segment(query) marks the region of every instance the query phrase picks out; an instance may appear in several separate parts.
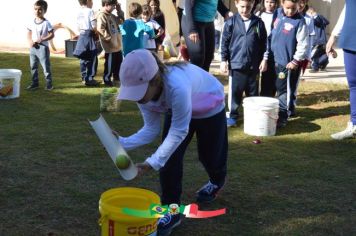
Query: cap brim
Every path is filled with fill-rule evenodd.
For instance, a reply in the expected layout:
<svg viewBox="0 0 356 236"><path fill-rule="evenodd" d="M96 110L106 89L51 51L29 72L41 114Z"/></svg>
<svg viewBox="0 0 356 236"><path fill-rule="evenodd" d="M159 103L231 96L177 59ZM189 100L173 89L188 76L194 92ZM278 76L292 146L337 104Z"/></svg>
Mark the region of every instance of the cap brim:
<svg viewBox="0 0 356 236"><path fill-rule="evenodd" d="M138 101L142 99L144 96L146 94L149 82L147 81L148 82L139 85L133 86L123 86L121 85L119 92L119 94L117 98L120 100Z"/></svg>

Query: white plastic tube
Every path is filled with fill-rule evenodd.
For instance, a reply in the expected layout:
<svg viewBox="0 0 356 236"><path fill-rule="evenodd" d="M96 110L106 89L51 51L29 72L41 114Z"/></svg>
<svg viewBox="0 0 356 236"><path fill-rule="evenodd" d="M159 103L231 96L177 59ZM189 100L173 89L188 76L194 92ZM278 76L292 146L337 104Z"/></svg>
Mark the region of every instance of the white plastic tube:
<svg viewBox="0 0 356 236"><path fill-rule="evenodd" d="M100 116L96 121L92 121L88 120L94 130L114 163L115 163L117 155L125 155L129 158L130 162L130 163L129 167L125 169L121 169L117 168L119 172L123 179L127 180L131 180L135 178L137 175L137 169L135 165L127 154L123 147L122 147L120 143L113 133L111 129L103 117L100 114Z"/></svg>

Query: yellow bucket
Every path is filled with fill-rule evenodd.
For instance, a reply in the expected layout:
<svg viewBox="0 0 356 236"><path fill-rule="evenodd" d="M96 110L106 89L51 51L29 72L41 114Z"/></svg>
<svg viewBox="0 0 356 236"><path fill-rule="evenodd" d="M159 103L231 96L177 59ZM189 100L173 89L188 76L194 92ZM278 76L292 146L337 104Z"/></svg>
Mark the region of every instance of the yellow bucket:
<svg viewBox="0 0 356 236"><path fill-rule="evenodd" d="M160 198L158 195L151 191L144 189L128 187L123 187L121 188L115 188L107 191L102 194L99 203L99 209L101 216L99 223L101 227L101 235L104 236L155 236L157 231L157 219L153 218L143 218L130 216L122 213L122 208L129 208L137 210L149 210L150 204L160 204Z"/></svg>

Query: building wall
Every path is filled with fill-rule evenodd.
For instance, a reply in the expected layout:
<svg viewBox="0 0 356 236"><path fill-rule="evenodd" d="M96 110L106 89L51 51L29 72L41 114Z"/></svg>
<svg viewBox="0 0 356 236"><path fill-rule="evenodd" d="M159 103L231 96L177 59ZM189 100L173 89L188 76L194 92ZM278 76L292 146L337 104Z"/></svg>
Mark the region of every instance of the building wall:
<svg viewBox="0 0 356 236"><path fill-rule="evenodd" d="M27 27L34 19L34 7L33 7L35 0L22 0L14 5L14 1L1 1L2 12L0 15L1 28L0 39L0 47L5 48L19 48L27 50L28 46L27 39ZM53 53L63 53L64 50L65 40L69 39L77 33L76 17L80 7L77 0L46 0L48 4L48 9L45 17L50 21L53 26L57 25L59 27L55 32L55 37L51 43L55 48L51 47ZM171 34L172 40L175 44L179 42L178 19L173 3L169 0L161 0L161 8L165 13L167 31ZM98 11L101 7L101 0L93 0L93 10ZM128 8L128 3L135 1L133 0L119 0L124 11ZM135 0L142 3L146 2L143 0ZM14 6L16 9L16 14L14 14Z"/></svg>

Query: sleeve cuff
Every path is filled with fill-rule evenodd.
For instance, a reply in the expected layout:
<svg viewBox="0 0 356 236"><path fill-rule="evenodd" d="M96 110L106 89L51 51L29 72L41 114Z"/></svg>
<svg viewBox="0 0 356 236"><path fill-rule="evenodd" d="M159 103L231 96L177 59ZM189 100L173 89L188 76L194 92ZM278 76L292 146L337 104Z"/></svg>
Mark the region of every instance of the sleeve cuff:
<svg viewBox="0 0 356 236"><path fill-rule="evenodd" d="M154 170L158 171L162 166L151 157L150 157L145 160Z"/></svg>

